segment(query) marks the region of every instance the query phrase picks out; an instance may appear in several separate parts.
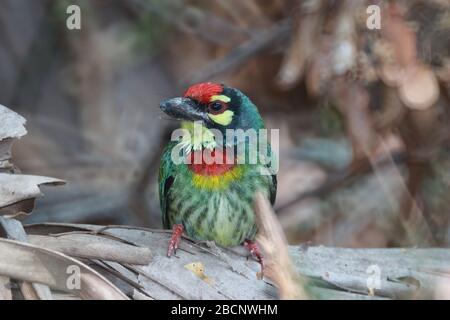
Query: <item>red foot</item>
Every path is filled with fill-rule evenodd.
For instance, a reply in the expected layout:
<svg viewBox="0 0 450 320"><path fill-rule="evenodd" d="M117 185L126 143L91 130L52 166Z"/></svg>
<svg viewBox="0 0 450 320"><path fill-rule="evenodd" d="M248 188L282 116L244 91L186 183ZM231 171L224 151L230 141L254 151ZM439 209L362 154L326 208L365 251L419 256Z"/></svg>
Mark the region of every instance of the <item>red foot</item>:
<svg viewBox="0 0 450 320"><path fill-rule="evenodd" d="M182 224L174 224L173 227L172 232L172 236L170 242L169 240L169 244L167 252L167 256L169 257L173 254L176 253L180 239L184 229Z"/></svg>
<svg viewBox="0 0 450 320"><path fill-rule="evenodd" d="M261 267L261 271L258 275L258 278L262 279L264 275L264 261L263 256L260 251L258 244L256 242L249 240L245 240L243 244L244 246L250 253L252 255L257 259Z"/></svg>

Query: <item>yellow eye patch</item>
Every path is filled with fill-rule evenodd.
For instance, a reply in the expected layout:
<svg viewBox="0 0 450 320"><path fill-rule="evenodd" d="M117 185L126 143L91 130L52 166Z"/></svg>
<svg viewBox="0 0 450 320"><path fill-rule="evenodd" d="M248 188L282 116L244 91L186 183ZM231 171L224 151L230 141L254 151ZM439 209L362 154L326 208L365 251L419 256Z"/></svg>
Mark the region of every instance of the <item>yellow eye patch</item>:
<svg viewBox="0 0 450 320"><path fill-rule="evenodd" d="M227 103L231 101L231 100L228 96L222 95L215 95L211 96L210 102L217 101L217 100Z"/></svg>
<svg viewBox="0 0 450 320"><path fill-rule="evenodd" d="M229 125L232 122L233 118L234 112L230 110L227 110L220 114L212 114L208 113L209 118L213 120L216 123L225 126Z"/></svg>

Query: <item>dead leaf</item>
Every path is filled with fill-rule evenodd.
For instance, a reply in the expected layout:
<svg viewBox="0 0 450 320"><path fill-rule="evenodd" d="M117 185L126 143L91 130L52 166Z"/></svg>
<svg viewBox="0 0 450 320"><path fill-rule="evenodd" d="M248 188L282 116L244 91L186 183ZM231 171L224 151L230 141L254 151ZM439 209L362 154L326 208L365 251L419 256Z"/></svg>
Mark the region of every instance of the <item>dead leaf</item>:
<svg viewBox="0 0 450 320"><path fill-rule="evenodd" d="M314 52L317 41L319 27L317 26L321 24L319 8L315 8L306 14L301 15L297 13L296 16L297 24L293 33L290 45L285 54L276 79L276 83L278 87L284 90L289 90L297 84L303 75L306 63L308 59Z"/></svg>
<svg viewBox="0 0 450 320"><path fill-rule="evenodd" d="M0 213L7 214L13 214L13 212L6 212L5 207L20 203L21 202L34 198L42 194L38 186L47 185L60 185L66 183L62 180L48 177L27 175L0 173L0 209L2 209ZM25 205L23 209L21 206L16 207L17 212L21 211L28 212L30 211L30 205Z"/></svg>
<svg viewBox="0 0 450 320"><path fill-rule="evenodd" d="M5 171L5 172L14 171L14 166L10 163L11 153L11 148L15 140L25 135L27 132L24 126L26 121L23 117L2 105L0 105L0 168L0 172Z"/></svg>
<svg viewBox="0 0 450 320"><path fill-rule="evenodd" d="M407 67L416 63L417 58L416 43L416 36L415 32L406 22L403 17L401 5L397 3L390 3L388 8L383 15L385 18L383 22L383 28L381 29L383 37L389 41L395 53L396 61L403 67Z"/></svg>
<svg viewBox="0 0 450 320"><path fill-rule="evenodd" d="M331 56L332 42L329 36L324 35L321 40L321 44L316 53L312 56L311 56L310 60L305 77L305 82L308 95L312 97L316 97L326 89L326 85L332 76L332 70L330 67L332 55Z"/></svg>
<svg viewBox="0 0 450 320"><path fill-rule="evenodd" d="M0 216L0 225L5 231L8 238L9 239L20 241L28 244L28 239L26 234L22 225L18 220L11 218L7 218ZM52 300L53 298L50 289L46 285L38 283L27 283L23 282L21 288L22 293L26 300L32 299L33 301L37 296L37 299L46 300Z"/></svg>
<svg viewBox="0 0 450 320"><path fill-rule="evenodd" d="M27 131L24 126L26 122L25 118L24 118L15 112L0 104L0 119L2 120L0 123L0 142L8 138L19 138L25 135ZM1 157L0 160L4 160Z"/></svg>
<svg viewBox="0 0 450 320"><path fill-rule="evenodd" d="M0 276L0 300L12 300L11 285L10 279L9 278L4 276Z"/></svg>
<svg viewBox="0 0 450 320"><path fill-rule="evenodd" d="M437 102L439 95L439 85L436 77L429 67L422 65L416 65L408 69L407 74L399 88L399 96L403 103L411 109L422 110L427 109Z"/></svg>
<svg viewBox="0 0 450 320"><path fill-rule="evenodd" d="M69 234L55 237L51 236L29 235L29 240L31 244L37 245L66 254L75 257L94 259L99 259L139 265L147 265L151 259L151 250L148 248L139 247L101 236L86 234Z"/></svg>
<svg viewBox="0 0 450 320"><path fill-rule="evenodd" d="M18 242L12 240L0 239L0 256L4 257L0 262L0 275L6 276L14 279L45 284L54 289L72 293L84 299L117 299L119 300L128 299L119 289L103 276L86 265L77 260L60 253L33 245ZM69 286L71 275L75 277L79 276L80 286ZM78 275L71 270L80 270Z"/></svg>
<svg viewBox="0 0 450 320"><path fill-rule="evenodd" d="M395 63L384 63L378 71L380 77L387 86L397 87L398 86L404 81L405 77L405 69Z"/></svg>
<svg viewBox="0 0 450 320"><path fill-rule="evenodd" d="M204 272L205 269L203 263L201 262L191 262L193 263L186 264L184 267L189 270L193 273L198 277L210 285L214 285L214 279L211 278L207 276L206 275Z"/></svg>
<svg viewBox="0 0 450 320"><path fill-rule="evenodd" d="M346 118L347 130L352 142L353 148L354 159L357 159L366 156L367 153L371 153L377 144L378 135L375 129L369 105L369 96L366 88L359 83L343 81L334 83L333 95L340 110Z"/></svg>

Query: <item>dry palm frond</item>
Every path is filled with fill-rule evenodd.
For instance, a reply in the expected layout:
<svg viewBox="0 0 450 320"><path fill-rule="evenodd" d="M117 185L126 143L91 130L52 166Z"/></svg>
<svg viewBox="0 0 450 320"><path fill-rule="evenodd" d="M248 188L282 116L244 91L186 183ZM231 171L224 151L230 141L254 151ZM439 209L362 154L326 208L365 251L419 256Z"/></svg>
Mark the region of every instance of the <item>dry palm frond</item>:
<svg viewBox="0 0 450 320"><path fill-rule="evenodd" d="M262 194L258 193L255 199L255 211L257 215L257 219L259 228L259 233L257 237L257 241L262 247L267 263L265 275L277 285L280 293L280 298L285 299L307 299L308 297L304 289L306 282L303 276L298 275L289 256L288 246L282 229L272 210L268 200Z"/></svg>

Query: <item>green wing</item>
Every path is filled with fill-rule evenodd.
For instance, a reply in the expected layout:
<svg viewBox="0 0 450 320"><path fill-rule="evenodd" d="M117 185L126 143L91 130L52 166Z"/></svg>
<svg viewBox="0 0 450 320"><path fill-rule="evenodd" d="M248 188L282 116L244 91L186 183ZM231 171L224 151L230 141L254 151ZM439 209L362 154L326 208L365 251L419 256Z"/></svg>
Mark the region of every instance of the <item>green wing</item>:
<svg viewBox="0 0 450 320"><path fill-rule="evenodd" d="M171 158L171 152L174 145L173 143L169 143L164 150L161 160L158 183L159 183L159 192L160 206L162 213L162 217L163 227L167 229L171 228L167 215L168 204L169 196L169 192L174 180L174 165Z"/></svg>

